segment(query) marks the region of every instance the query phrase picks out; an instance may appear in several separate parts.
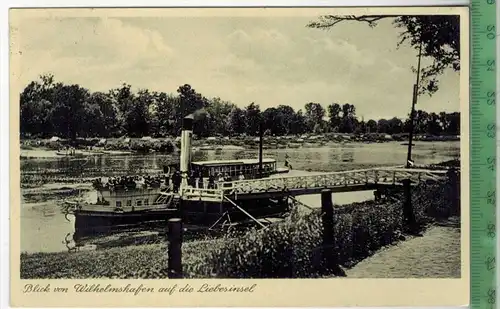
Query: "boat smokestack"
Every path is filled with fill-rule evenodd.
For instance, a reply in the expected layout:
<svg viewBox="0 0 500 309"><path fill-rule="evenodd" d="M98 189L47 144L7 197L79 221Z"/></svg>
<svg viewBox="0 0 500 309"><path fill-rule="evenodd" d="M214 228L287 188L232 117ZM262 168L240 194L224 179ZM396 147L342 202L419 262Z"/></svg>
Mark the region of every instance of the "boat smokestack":
<svg viewBox="0 0 500 309"><path fill-rule="evenodd" d="M189 168L191 160L191 142L193 129L193 125L194 117L191 115L189 115L183 118L181 135L181 142L180 165L180 170L182 178L182 185L187 185L187 181L189 174Z"/></svg>

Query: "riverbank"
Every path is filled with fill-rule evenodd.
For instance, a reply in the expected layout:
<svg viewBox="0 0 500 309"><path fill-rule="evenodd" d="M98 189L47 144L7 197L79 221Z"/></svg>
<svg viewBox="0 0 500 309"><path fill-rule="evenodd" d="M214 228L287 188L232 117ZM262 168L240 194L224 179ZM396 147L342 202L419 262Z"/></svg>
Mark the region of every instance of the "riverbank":
<svg viewBox="0 0 500 309"><path fill-rule="evenodd" d="M80 138L75 141L64 139L57 137L53 137L49 139L21 139L21 157L51 157L64 156L64 151L58 153L57 151L68 146L77 148L76 157L103 154L122 154L155 152L162 153L172 153L180 150L180 138L171 137L161 138L144 137L140 138L92 138L86 139ZM263 149L308 148L339 144L400 142L403 144L408 141L408 134L391 135L374 133L370 134L350 134L328 133L319 135L285 136L264 136L263 141ZM217 137L197 138L193 139L192 144L194 150L235 150L256 149L259 145L259 137L237 136L235 137ZM459 136L440 136L418 135L414 137L414 142L440 142L459 141Z"/></svg>
<svg viewBox="0 0 500 309"><path fill-rule="evenodd" d="M304 211L297 207L284 221L270 226L265 230L250 230L243 236L228 235L222 238L186 242L183 246L183 263L186 277L195 278L217 277L222 278L284 278L323 277L328 274L322 272L325 268L318 256L321 240L321 215L318 210ZM167 278L166 244L159 244L132 246L91 251L76 252L21 254L21 275L23 279L38 278ZM382 202L371 201L336 207L334 215L335 251L339 254L336 258L343 267L348 269L385 247L389 247L402 243L406 239L402 211L402 194L397 192L390 199ZM413 190L412 197L416 219L424 231L456 213L447 197L450 184L446 183L422 184Z"/></svg>

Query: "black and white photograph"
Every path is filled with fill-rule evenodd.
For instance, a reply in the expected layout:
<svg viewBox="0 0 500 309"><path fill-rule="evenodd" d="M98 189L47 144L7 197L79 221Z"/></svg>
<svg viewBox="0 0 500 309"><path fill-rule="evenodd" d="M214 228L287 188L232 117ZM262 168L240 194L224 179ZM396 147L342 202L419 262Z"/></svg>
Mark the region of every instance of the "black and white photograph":
<svg viewBox="0 0 500 309"><path fill-rule="evenodd" d="M461 188L464 123L469 111L464 109L463 75L461 22L465 15L451 13L413 14L359 10L352 14L325 8L302 15L300 9L271 14L272 8L251 11L260 13L209 14L158 14L99 14L99 8L83 14L65 14L53 8L47 13L28 14L13 10L10 17L21 16L11 26L11 55L17 59L10 73L16 86L12 95L19 111L19 185L19 205L15 205L19 232L19 279L185 279L220 279L367 279L460 279L463 275L463 226ZM238 280L224 286L210 281L194 288L198 291L252 292L256 285L238 285ZM80 284L77 292L140 292L127 285Z"/></svg>

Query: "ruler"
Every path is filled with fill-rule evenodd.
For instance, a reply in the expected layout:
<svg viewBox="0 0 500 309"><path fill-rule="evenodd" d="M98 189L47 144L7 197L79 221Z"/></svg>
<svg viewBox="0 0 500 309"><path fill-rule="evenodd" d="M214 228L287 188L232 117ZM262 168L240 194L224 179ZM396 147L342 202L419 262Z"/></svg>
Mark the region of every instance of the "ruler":
<svg viewBox="0 0 500 309"><path fill-rule="evenodd" d="M471 65L470 78L471 82L470 123L470 206L471 231L470 235L471 247L471 309L492 309L497 307L496 275L498 270L497 263L497 201L497 191L496 178L497 168L500 164L496 154L497 135L496 122L497 87L496 83L497 61L497 27L496 23L497 7L496 0L471 0Z"/></svg>

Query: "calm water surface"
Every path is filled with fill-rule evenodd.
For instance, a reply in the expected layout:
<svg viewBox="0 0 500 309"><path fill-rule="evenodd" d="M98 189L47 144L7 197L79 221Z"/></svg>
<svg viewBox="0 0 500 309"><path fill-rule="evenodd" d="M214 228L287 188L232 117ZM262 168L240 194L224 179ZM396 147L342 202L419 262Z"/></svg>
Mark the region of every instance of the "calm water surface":
<svg viewBox="0 0 500 309"><path fill-rule="evenodd" d="M65 236L74 231L72 216L65 217L61 212L60 203L64 198L78 197L78 189L82 189L82 196L92 198L93 194L88 191L89 183L68 184L60 183L48 183L41 186L21 189L21 251L30 252L47 252L67 250L64 241ZM317 148L309 148L264 150L264 157L276 158L280 167L284 164L285 155L288 155L294 171L336 171L383 166L402 165L406 163L407 146L395 143L334 145ZM73 159L49 156L21 158L21 175L41 175L74 178L148 173L161 171L164 164L177 162L178 155L151 154L145 155L105 155ZM413 150L413 159L418 164L431 164L459 157L460 151L459 142L439 142L435 143L417 142ZM258 150L225 150L220 152L212 151L198 151L193 154L193 160L205 160L257 158ZM367 200L373 197L372 191L335 194L334 199L335 204L345 204ZM319 206L319 196L304 196L299 200L313 207Z"/></svg>

